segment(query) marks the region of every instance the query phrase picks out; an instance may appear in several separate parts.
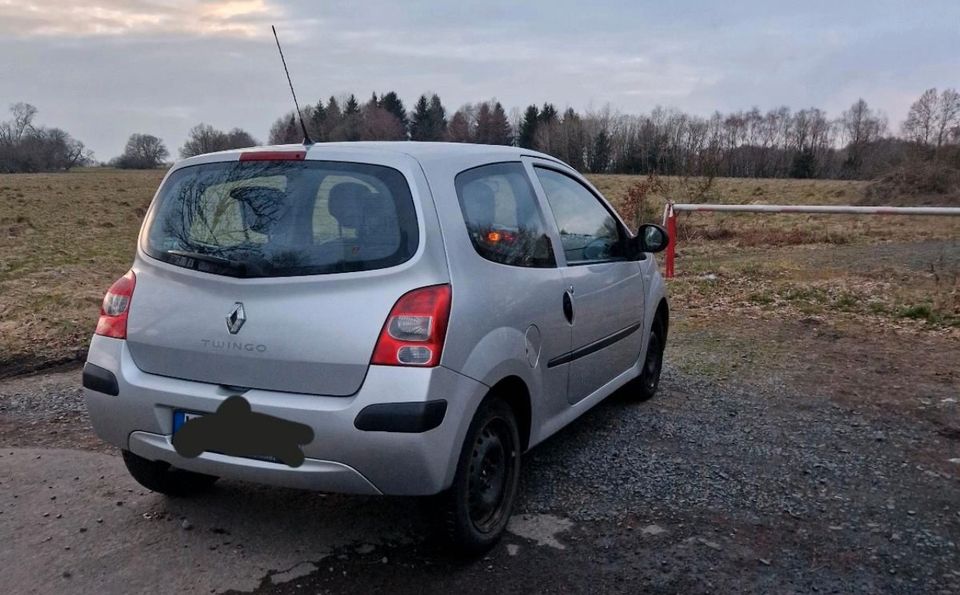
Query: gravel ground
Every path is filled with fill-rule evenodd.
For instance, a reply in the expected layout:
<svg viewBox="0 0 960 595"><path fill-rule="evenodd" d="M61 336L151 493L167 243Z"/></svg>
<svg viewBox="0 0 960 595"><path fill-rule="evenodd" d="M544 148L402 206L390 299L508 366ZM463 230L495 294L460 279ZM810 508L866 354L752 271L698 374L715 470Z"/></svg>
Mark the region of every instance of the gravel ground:
<svg viewBox="0 0 960 595"><path fill-rule="evenodd" d="M717 592L960 593L960 463L960 436L942 433L936 424L892 411L831 400L827 386L822 394L798 394L772 376L759 386L714 382L667 367L660 396L647 403L636 403L618 393L525 457L518 514L503 542L484 559L468 562L452 558L427 539L429 506L423 506L421 520L378 521L384 531L363 541L333 544L327 555L271 571L261 580L261 592L525 592L646 591L663 592ZM0 418L4 423L0 446L33 446L73 440L73 448L84 448L87 424L74 371L0 384ZM418 511L394 500L346 500L337 505L346 513L386 516L389 510ZM289 505L298 505L298 493L290 491ZM940 406L957 407L947 396ZM237 483L219 489L235 492Z"/></svg>
<svg viewBox="0 0 960 595"><path fill-rule="evenodd" d="M957 456L957 442L938 434L934 425L906 423L902 416L841 407L818 395L796 395L773 383L766 390L714 384L668 369L663 382L664 392L648 404L635 404L625 395L614 396L526 457L519 511L529 525L516 532L538 543L510 536L482 562L466 564L448 558L427 543L366 553L346 552L321 563L313 574L278 587L264 582L263 592L298 592L303 588L334 592L359 587L391 592L580 591L730 592L955 593L960 589L960 483L949 457Z"/></svg>
<svg viewBox="0 0 960 595"><path fill-rule="evenodd" d="M0 381L0 447L31 447L71 448L109 452L110 448L93 435L82 394L80 370L74 367L27 376L11 378Z"/></svg>

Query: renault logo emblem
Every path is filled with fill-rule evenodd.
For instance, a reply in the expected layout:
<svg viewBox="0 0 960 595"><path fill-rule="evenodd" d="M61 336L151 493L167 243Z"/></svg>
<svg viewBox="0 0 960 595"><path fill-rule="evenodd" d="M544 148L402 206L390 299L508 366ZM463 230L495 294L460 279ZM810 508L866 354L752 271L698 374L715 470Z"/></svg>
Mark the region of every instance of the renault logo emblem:
<svg viewBox="0 0 960 595"><path fill-rule="evenodd" d="M227 328L231 334L237 334L245 323L246 318L243 304L240 302L236 302L232 310L226 319Z"/></svg>

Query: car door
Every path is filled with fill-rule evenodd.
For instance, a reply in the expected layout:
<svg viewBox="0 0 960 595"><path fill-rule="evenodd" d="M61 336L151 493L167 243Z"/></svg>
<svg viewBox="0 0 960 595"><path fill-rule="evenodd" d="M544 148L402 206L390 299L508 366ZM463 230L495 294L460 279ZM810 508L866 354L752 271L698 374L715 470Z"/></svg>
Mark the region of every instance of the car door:
<svg viewBox="0 0 960 595"><path fill-rule="evenodd" d="M639 262L627 258L626 242L629 236L623 224L606 202L591 188L572 173L545 163L535 163L536 178L553 218L562 248L561 269L566 284L564 301L568 304L568 316L573 328L572 350L568 353L547 363L557 365L569 362L568 402L577 403L635 365L641 351L644 304L644 289Z"/></svg>
<svg viewBox="0 0 960 595"><path fill-rule="evenodd" d="M572 330L563 313L562 302L565 280L558 267L554 238L548 233L550 216L543 208L523 163L516 161L485 164L462 171L455 176L455 193L461 209L447 227L449 235L465 233L473 249L453 254L457 261L451 268L455 307L451 314L451 329L443 355L451 361L469 362L461 371L468 375L475 372L469 365L486 364L509 357L522 358L539 381L532 387L533 397L542 401L536 407L548 419L566 407L568 365L546 367L547 362L571 350ZM513 337L521 337L518 354L488 347L508 338L511 345ZM449 237L450 244L463 241Z"/></svg>

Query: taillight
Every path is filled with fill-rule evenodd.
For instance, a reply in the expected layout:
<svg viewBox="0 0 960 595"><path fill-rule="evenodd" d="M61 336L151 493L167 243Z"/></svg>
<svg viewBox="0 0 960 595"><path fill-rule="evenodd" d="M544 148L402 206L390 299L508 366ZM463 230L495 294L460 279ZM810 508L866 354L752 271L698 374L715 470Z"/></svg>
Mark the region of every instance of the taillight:
<svg viewBox="0 0 960 595"><path fill-rule="evenodd" d="M439 364L449 317L451 298L451 289L449 285L435 285L414 290L402 296L394 306L384 324L373 353L371 364L384 365L432 367Z"/></svg>
<svg viewBox="0 0 960 595"><path fill-rule="evenodd" d="M95 332L98 335L126 340L129 308L136 282L136 276L131 269L122 277L113 283L104 297L101 307L99 320Z"/></svg>

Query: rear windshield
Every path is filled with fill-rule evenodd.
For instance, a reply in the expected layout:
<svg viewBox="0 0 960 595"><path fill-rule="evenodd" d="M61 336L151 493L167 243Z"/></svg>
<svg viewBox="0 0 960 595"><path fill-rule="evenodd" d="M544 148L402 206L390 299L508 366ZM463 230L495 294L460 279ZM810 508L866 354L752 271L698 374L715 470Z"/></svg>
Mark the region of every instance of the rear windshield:
<svg viewBox="0 0 960 595"><path fill-rule="evenodd" d="M416 251L419 238L414 205L408 184L399 171L383 166L338 162L310 161L250 161L207 164L184 168L172 173L162 188L149 222L143 248L148 255L169 263L206 272L241 277L271 277L338 273L386 268L409 260Z"/></svg>

